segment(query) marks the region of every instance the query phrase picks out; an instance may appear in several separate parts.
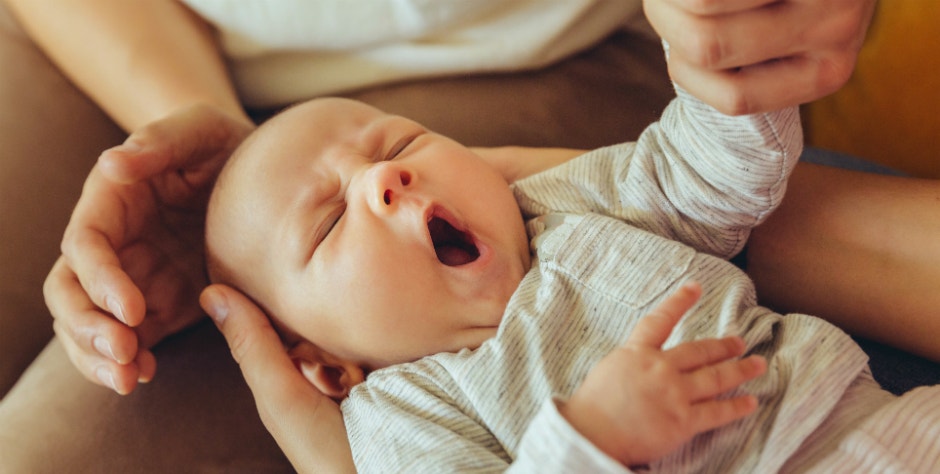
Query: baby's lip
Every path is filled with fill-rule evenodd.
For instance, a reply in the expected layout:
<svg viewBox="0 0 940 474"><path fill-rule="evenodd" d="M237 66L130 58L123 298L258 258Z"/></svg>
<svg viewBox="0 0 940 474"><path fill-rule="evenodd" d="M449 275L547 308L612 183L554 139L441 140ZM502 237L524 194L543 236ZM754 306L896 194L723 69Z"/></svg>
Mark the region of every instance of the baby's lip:
<svg viewBox="0 0 940 474"><path fill-rule="evenodd" d="M480 249L475 237L464 224L457 219L452 213L442 206L434 204L425 212L429 239L438 260L443 264L450 267L458 267L472 263L480 257Z"/></svg>

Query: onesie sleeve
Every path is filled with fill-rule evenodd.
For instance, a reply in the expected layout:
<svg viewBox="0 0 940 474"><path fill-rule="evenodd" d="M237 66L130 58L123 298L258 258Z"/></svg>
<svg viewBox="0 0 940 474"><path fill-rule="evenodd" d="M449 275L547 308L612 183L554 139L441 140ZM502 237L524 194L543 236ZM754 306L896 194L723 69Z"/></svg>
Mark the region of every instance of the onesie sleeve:
<svg viewBox="0 0 940 474"><path fill-rule="evenodd" d="M535 472L546 474L587 472L596 473L628 473L633 472L601 451L591 442L574 429L560 413L557 408L558 400L547 400L529 426L523 437L516 460L509 471L522 473Z"/></svg>
<svg viewBox="0 0 940 474"><path fill-rule="evenodd" d="M702 251L727 258L741 250L752 228L764 220L781 203L788 177L802 150L802 134L797 107L767 113L733 117L724 115L677 87L677 96L665 110L661 120L647 128L637 141L594 150L568 163L522 181L514 189L526 217L554 212L599 213L624 220L637 227L692 246Z"/></svg>
<svg viewBox="0 0 940 474"><path fill-rule="evenodd" d="M469 472L491 473L504 472L529 473L627 473L632 472L603 453L568 424L558 411L553 400L546 400L528 426L514 456L508 453L505 446L477 419L444 393L436 393L434 386L417 379L403 383L399 379L389 384L364 384L372 387L357 387L356 395L343 403L343 411L357 472L403 472L414 473Z"/></svg>

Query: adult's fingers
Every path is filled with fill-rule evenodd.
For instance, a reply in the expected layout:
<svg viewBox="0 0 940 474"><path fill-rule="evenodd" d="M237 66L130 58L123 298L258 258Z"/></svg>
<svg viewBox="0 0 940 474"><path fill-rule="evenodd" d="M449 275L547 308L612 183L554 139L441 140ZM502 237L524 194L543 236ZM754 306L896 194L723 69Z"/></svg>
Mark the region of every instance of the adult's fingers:
<svg viewBox="0 0 940 474"><path fill-rule="evenodd" d="M813 24L798 16L806 14L805 9L797 8L786 2L762 0L725 3L715 2L695 11L682 4L691 2L653 0L646 2L646 13L651 23L670 46L670 63L678 60L703 69L718 70L741 67L762 62L769 59L789 56L806 50L806 32Z"/></svg>
<svg viewBox="0 0 940 474"><path fill-rule="evenodd" d="M342 418L338 405L311 386L295 367L267 318L257 306L239 292L224 285L217 284L206 288L201 295L200 303L222 332L252 392L262 420L296 469L301 472L327 471L334 472L355 472Z"/></svg>
<svg viewBox="0 0 940 474"><path fill-rule="evenodd" d="M707 13L710 3L697 10L684 4L703 2L683 0L663 1L647 1L647 16L660 34L670 45L670 61L675 59L703 69L718 70L744 67L796 55L816 55L826 53L854 57L863 42L875 3L871 0L839 1L823 0L800 0L737 2L714 2L722 7L718 13Z"/></svg>
<svg viewBox="0 0 940 474"><path fill-rule="evenodd" d="M154 375L156 363L150 351L138 350L137 338L134 331L97 308L88 298L76 279L60 259L53 268L44 285L46 303L55 318L54 329L72 362L85 377L94 382L105 385L121 393L130 393L138 380L149 381Z"/></svg>
<svg viewBox="0 0 940 474"><path fill-rule="evenodd" d="M146 189L134 189L112 183L102 177L97 165L86 180L82 193L63 236L61 247L66 264L77 277L93 302L127 324L135 326L144 319L145 306L142 294L124 270L117 254L118 249L131 239L136 238L135 232L141 232L146 215L142 207L153 206Z"/></svg>
<svg viewBox="0 0 940 474"><path fill-rule="evenodd" d="M738 12L743 10L747 10L766 5L771 3L778 2L778 0L648 0L644 3L649 3L652 5L644 5L647 9L655 7L655 3L661 4L667 7L698 15L715 15Z"/></svg>
<svg viewBox="0 0 940 474"><path fill-rule="evenodd" d="M119 320L130 326L137 326L144 320L146 305L142 294L130 277L124 270L114 248L113 241L99 229L88 227L77 219L81 217L73 214L73 220L62 241L63 258L57 266L65 266L78 280L91 301L100 308L107 310Z"/></svg>
<svg viewBox="0 0 940 474"><path fill-rule="evenodd" d="M811 101L836 91L850 76L855 64L855 57L822 54L813 56L794 56L770 61L740 69L722 70L712 70L695 67L685 62L669 60L670 74L673 80L693 95L727 115L738 115L765 112Z"/></svg>
<svg viewBox="0 0 940 474"><path fill-rule="evenodd" d="M651 23L670 46L668 64L671 76L676 83L724 113L735 115L768 111L811 101L832 93L844 84L850 76L874 9L874 0L841 1L821 0L782 0L767 2L692 0L647 0L644 5Z"/></svg>
<svg viewBox="0 0 940 474"><path fill-rule="evenodd" d="M264 313L244 295L228 286L216 284L205 289L200 296L200 303L203 308L213 319L227 341L234 358L238 363L246 381L251 388L260 409L264 406L277 407L294 402L295 394L283 389L293 387L299 380L303 380L288 355L280 339Z"/></svg>
<svg viewBox="0 0 940 474"><path fill-rule="evenodd" d="M77 346L74 340L60 337L60 341L73 364L86 379L109 388L122 395L132 392L140 378L140 372L135 362L124 364L119 364L110 359L95 353L90 353Z"/></svg>
<svg viewBox="0 0 940 474"><path fill-rule="evenodd" d="M702 290L699 284L694 282L685 284L655 307L650 313L641 318L633 332L629 336L626 344L632 344L659 349L669 336L674 327L685 313L694 305L701 295Z"/></svg>
<svg viewBox="0 0 940 474"><path fill-rule="evenodd" d="M102 311L90 300L74 275L60 258L56 263L46 280L43 288L46 303L55 319L57 335L72 340L85 352L95 352L123 365L133 361L137 353L137 342L133 330Z"/></svg>
<svg viewBox="0 0 940 474"><path fill-rule="evenodd" d="M224 161L217 159L220 153L227 156L255 127L246 117L232 117L218 109L207 105L197 105L182 110L150 124L133 133L123 144L106 151L99 158L99 164L106 177L120 183L131 183L145 180L164 173L181 169L193 171L208 166L207 172L200 176L213 176Z"/></svg>

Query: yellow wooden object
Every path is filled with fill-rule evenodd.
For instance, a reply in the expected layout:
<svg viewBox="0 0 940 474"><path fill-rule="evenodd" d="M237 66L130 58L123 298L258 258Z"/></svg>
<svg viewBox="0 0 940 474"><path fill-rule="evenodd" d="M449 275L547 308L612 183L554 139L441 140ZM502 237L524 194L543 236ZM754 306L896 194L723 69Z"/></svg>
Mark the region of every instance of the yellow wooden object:
<svg viewBox="0 0 940 474"><path fill-rule="evenodd" d="M856 69L850 81L837 93L806 106L803 111L808 142L815 146L840 151L881 163L920 177L940 178L940 0L880 0L867 39L860 53Z"/></svg>

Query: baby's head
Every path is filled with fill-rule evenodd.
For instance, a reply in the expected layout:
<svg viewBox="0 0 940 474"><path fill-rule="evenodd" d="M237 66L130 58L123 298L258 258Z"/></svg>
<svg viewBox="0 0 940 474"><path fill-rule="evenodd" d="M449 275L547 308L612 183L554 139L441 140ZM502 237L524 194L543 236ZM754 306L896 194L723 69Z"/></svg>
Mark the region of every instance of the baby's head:
<svg viewBox="0 0 940 474"><path fill-rule="evenodd" d="M265 123L240 147L221 173L210 201L205 234L211 279L241 289L267 312L287 344L298 347L292 353L308 377L322 389L332 383L340 397L351 383L339 380L346 370L371 370L436 353L476 347L495 334L508 301L530 264L528 244L520 212L505 178L472 151L409 120L384 113L365 104L343 99L318 99L289 109Z"/></svg>

